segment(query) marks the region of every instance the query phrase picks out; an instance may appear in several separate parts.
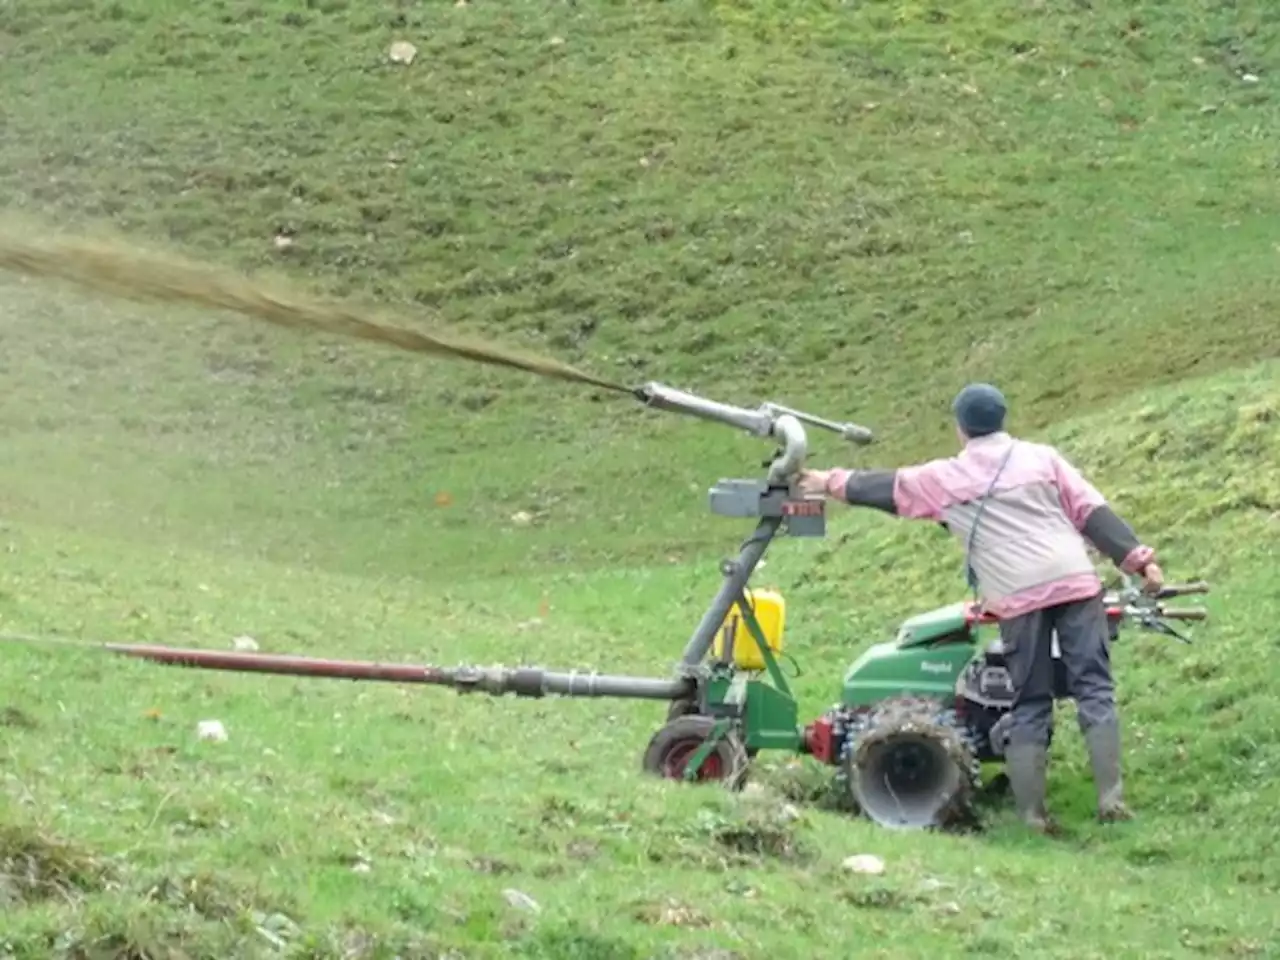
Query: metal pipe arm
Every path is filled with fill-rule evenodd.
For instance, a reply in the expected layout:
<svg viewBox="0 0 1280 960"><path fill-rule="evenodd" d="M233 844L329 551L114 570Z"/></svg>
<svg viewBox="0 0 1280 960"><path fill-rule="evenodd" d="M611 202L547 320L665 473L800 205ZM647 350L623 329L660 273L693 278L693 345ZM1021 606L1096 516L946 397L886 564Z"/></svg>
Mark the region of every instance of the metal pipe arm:
<svg viewBox="0 0 1280 960"><path fill-rule="evenodd" d="M869 428L850 422L841 423L773 403L764 403L761 408L765 412L778 416L789 415L803 422L838 434L844 439L858 445L866 445L874 442L874 434Z"/></svg>
<svg viewBox="0 0 1280 960"><path fill-rule="evenodd" d="M172 647L144 644L104 644L104 650L164 664L200 669L351 680L447 686L463 693L477 692L495 696L511 694L521 697L551 696L672 700L692 692L691 680L680 677L669 679L588 672L557 672L535 667L441 667L422 664L390 663Z"/></svg>
<svg viewBox="0 0 1280 960"><path fill-rule="evenodd" d="M791 415L781 415L772 424L772 434L783 446L782 452L772 463L769 469L768 482L772 485L786 485L803 467L807 452L807 435L800 421Z"/></svg>
<svg viewBox="0 0 1280 960"><path fill-rule="evenodd" d="M637 392L646 405L658 409L682 413L692 416L729 425L763 438L769 437L772 432L774 417L764 410L752 410L711 400L661 384L650 382Z"/></svg>
<svg viewBox="0 0 1280 960"><path fill-rule="evenodd" d="M650 382L639 389L636 394L646 405L659 409L681 413L733 426L760 437L775 435L774 428L780 417L790 417L800 422L836 433L848 441L861 445L872 443L875 435L869 428L850 422L841 423L774 403L763 403L756 411L711 400L655 382Z"/></svg>
<svg viewBox="0 0 1280 960"><path fill-rule="evenodd" d="M835 432L848 441L864 445L872 442L875 436L868 428L852 423L840 423L776 404L766 403L754 410L714 401L658 383L650 382L637 390L636 395L647 406L729 425L758 437L775 439L782 447L782 452L769 466L769 484L786 485L803 467L808 451L805 423Z"/></svg>

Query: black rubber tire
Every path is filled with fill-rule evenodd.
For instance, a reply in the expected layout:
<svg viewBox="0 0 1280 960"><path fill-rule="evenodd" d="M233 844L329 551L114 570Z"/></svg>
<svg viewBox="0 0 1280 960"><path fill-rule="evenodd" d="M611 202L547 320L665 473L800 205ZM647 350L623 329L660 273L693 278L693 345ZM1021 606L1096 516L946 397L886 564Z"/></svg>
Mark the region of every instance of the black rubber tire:
<svg viewBox="0 0 1280 960"><path fill-rule="evenodd" d="M654 734L643 756L642 769L648 774L683 782L683 773L688 760L700 745L710 737L716 722L714 718L700 715L685 715L671 720ZM717 743L700 768L697 782L719 782L730 789L740 789L745 782L750 761L740 736L735 730L729 730Z"/></svg>

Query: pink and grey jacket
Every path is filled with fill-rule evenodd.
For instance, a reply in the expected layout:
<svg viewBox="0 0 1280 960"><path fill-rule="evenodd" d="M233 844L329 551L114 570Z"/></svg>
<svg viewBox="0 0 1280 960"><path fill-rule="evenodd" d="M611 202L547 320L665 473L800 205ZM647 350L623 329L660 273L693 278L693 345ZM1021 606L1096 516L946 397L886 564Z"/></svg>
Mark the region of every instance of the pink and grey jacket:
<svg viewBox="0 0 1280 960"><path fill-rule="evenodd" d="M959 455L897 470L831 471L827 495L849 504L875 508L899 517L940 522L967 547L980 502L990 489L968 560L976 574L985 609L1007 619L1046 607L1096 596L1103 588L1088 554L1086 539L1127 573L1141 573L1154 559L1154 550L1141 544L1130 527L1110 509L1104 497L1052 446L1013 439L1007 432L971 439ZM1005 466L993 488L992 482L1003 461Z"/></svg>

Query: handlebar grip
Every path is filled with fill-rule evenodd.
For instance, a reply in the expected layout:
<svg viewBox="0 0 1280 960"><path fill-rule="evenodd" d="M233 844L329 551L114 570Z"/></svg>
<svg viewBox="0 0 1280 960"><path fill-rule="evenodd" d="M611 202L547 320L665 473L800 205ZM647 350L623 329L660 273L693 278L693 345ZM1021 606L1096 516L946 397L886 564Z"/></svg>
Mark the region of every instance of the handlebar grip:
<svg viewBox="0 0 1280 960"><path fill-rule="evenodd" d="M1210 588L1206 581L1201 580L1182 584L1166 584L1157 592L1156 597L1161 599L1182 596L1202 594L1209 594Z"/></svg>
<svg viewBox="0 0 1280 960"><path fill-rule="evenodd" d="M1208 616L1208 612L1202 609L1186 608L1170 608L1168 609L1160 609L1158 612L1159 616L1167 619L1186 620L1205 620Z"/></svg>

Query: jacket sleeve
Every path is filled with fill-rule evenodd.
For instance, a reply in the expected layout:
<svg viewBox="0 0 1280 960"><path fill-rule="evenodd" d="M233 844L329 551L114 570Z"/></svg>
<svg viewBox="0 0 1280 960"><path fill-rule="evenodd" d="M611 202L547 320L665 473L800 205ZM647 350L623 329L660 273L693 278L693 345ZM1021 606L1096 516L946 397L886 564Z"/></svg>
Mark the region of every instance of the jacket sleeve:
<svg viewBox="0 0 1280 960"><path fill-rule="evenodd" d="M827 492L829 496L853 506L869 507L893 515L898 515L894 495L896 470L839 470L833 471L828 483Z"/></svg>
<svg viewBox="0 0 1280 960"><path fill-rule="evenodd" d="M948 501L945 488L936 475L935 461L923 465L887 470L833 470L828 481L827 494L833 498L854 506L870 507L902 518L941 521Z"/></svg>
<svg viewBox="0 0 1280 960"><path fill-rule="evenodd" d="M1070 463L1055 452L1054 467L1060 501L1064 510L1077 530L1118 567L1128 573L1139 573L1154 561L1155 553L1153 549L1142 544L1129 524L1116 514L1099 491Z"/></svg>

